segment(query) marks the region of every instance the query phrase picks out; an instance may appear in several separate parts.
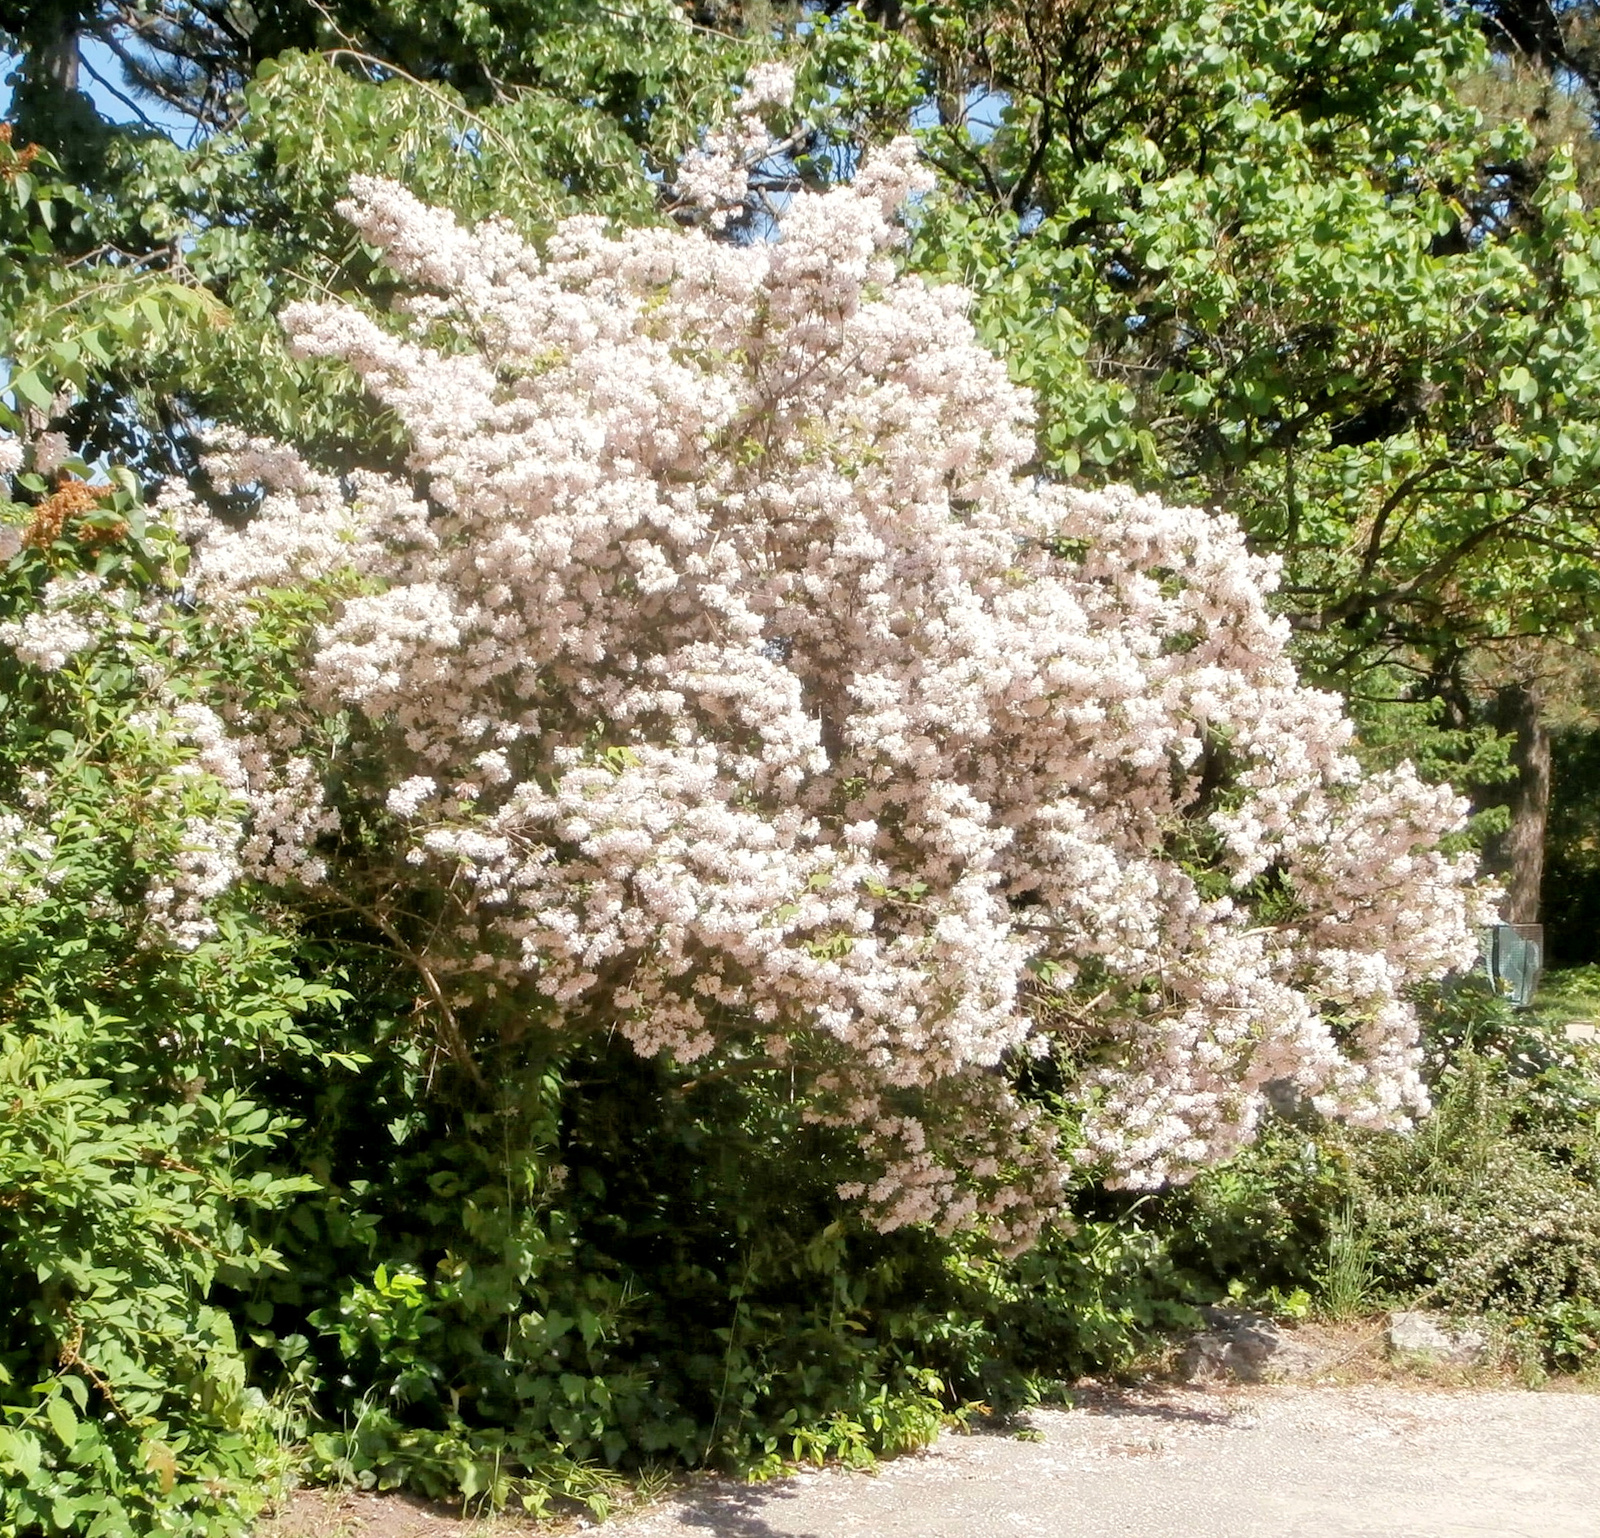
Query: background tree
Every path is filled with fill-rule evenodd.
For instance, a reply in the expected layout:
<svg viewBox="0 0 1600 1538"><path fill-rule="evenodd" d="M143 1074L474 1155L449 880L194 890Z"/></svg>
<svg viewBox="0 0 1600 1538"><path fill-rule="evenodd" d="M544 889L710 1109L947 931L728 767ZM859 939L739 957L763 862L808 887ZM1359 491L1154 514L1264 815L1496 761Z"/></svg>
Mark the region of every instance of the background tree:
<svg viewBox="0 0 1600 1538"><path fill-rule="evenodd" d="M672 153L661 122L694 107L681 91L683 68L695 43L680 9L651 2L598 8L564 0L502 0L494 5L421 5L402 0L322 5L318 0L284 0L250 8L175 0L108 3L104 0L10 0L0 11L0 27L22 51L17 102L28 135L49 143L55 114L68 111L76 124L81 109L65 101L92 79L138 113L141 101L160 103L207 133L236 127L246 111L243 90L263 63L286 54L347 49L390 71L447 87L474 108L505 100L513 93L537 89L567 99L573 110L613 119L649 154ZM84 54L92 44L116 61L110 73Z"/></svg>
<svg viewBox="0 0 1600 1538"><path fill-rule="evenodd" d="M1588 0L1473 0L1473 7L1490 47L1499 55L1531 64L1547 82L1553 75L1565 75L1589 97L1586 105L1592 113L1594 93L1600 88L1600 37L1595 6ZM1571 84L1563 88L1570 94Z"/></svg>

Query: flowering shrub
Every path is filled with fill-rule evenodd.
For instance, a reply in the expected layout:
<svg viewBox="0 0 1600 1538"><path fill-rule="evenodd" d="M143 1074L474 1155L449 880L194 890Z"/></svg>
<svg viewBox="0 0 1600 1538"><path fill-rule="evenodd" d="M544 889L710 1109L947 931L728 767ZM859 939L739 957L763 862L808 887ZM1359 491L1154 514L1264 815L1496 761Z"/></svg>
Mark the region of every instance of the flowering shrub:
<svg viewBox="0 0 1600 1538"><path fill-rule="evenodd" d="M716 202L743 184L717 156L759 157L752 119L782 93L763 75L745 117L686 173L683 202L709 205L702 227L609 234L597 219L566 220L541 255L500 223L465 230L392 184L357 178L345 215L414 290L394 329L349 304L293 304L283 319L300 353L345 360L406 427L411 475L323 474L280 445L234 440L212 466L219 482L261 494L243 528L215 522L174 491L165 516L201 541L188 580L222 632L249 636L286 591L313 594L287 687L221 680L214 700L231 740L197 740L253 810L236 846L197 828L202 855L150 902L180 939L228 866L353 907L416 967L448 1048L469 1073L480 1034L621 1032L638 1050L735 1072L785 1066L812 1119L855 1129L862 1176L841 1186L880 1226L980 1224L1005 1246L1025 1245L1059 1201L1069 1160L1098 1163L1132 1186L1181 1179L1249 1138L1269 1083L1288 1080L1325 1112L1394 1127L1424 1103L1408 986L1470 960L1471 858L1438 852L1463 805L1408 771L1363 777L1337 700L1300 686L1265 598L1275 577L1227 518L1119 490L1086 493L1031 477L1031 401L974 340L965 291L895 274L896 214L919 185L909 144L890 145L845 188L795 197L774 243L719 241ZM14 641L41 667L89 642L75 588ZM1075 1146L1014 1091L1006 1064L1047 1057L1059 1065Z"/></svg>

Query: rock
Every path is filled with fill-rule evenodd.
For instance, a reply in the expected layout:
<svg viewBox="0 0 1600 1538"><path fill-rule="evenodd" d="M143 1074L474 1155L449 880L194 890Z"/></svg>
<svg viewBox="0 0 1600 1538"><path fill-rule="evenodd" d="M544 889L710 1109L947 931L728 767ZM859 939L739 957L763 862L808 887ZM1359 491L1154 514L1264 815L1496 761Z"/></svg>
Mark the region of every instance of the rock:
<svg viewBox="0 0 1600 1538"><path fill-rule="evenodd" d="M1481 1331L1473 1329L1454 1329L1444 1326L1436 1315L1421 1311L1402 1311L1391 1314L1387 1332L1387 1342L1391 1353L1423 1356L1458 1365L1473 1365L1483 1356L1487 1344L1486 1337Z"/></svg>
<svg viewBox="0 0 1600 1538"><path fill-rule="evenodd" d="M1265 1382L1305 1375L1317 1369L1314 1354L1284 1334L1271 1319L1253 1312L1210 1306L1201 1310L1207 1328L1189 1339L1179 1360L1179 1372L1188 1381L1222 1381Z"/></svg>

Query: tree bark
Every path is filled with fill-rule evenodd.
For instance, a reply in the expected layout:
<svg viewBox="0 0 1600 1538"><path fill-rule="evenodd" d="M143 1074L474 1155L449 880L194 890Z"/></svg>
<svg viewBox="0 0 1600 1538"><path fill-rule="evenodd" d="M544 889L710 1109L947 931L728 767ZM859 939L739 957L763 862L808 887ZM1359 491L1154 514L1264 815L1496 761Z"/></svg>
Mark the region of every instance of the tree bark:
<svg viewBox="0 0 1600 1538"><path fill-rule="evenodd" d="M80 37L76 26L69 18L63 17L59 25L39 41L34 57L33 66L39 80L52 90L64 95L78 90L80 83Z"/></svg>
<svg viewBox="0 0 1600 1538"><path fill-rule="evenodd" d="M77 177L105 130L89 98L82 92L80 80L82 29L78 5L66 3L22 9L28 13L18 35L23 55L23 67L17 79L10 112L19 142L36 142L55 154L69 177Z"/></svg>
<svg viewBox="0 0 1600 1538"><path fill-rule="evenodd" d="M1505 686L1497 692L1494 715L1498 728L1514 737L1509 758L1517 775L1508 788L1509 828L1490 842L1486 863L1490 871L1499 876L1507 889L1502 913L1505 923L1539 923L1545 837L1551 790L1551 749L1538 684L1524 682Z"/></svg>

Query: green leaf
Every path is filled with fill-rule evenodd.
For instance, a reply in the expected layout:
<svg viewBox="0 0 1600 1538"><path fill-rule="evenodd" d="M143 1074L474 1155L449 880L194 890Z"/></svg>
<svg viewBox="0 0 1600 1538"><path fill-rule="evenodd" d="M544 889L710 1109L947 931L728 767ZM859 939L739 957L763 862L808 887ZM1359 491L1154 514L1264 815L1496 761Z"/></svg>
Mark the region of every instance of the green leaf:
<svg viewBox="0 0 1600 1538"><path fill-rule="evenodd" d="M76 1414L63 1393L56 1391L45 1402L45 1412L52 1429L63 1444L70 1449L75 1443L79 1424Z"/></svg>

